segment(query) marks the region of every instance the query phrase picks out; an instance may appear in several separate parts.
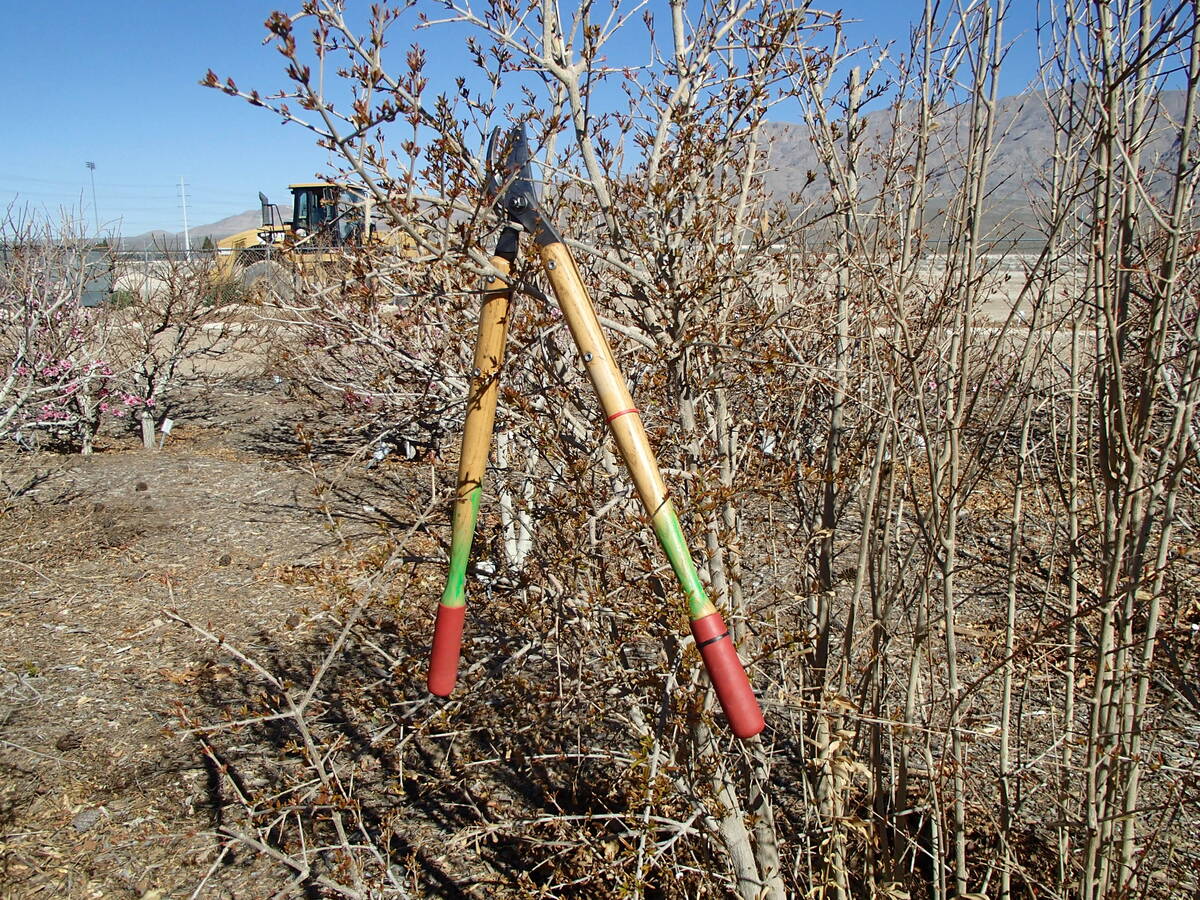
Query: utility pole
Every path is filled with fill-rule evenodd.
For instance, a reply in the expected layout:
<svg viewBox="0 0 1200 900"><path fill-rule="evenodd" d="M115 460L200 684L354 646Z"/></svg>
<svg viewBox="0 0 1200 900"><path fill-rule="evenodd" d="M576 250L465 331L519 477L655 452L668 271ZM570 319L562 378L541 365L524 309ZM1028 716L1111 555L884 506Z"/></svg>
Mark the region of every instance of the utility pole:
<svg viewBox="0 0 1200 900"><path fill-rule="evenodd" d="M186 186L182 175L180 178L180 190L184 231L184 247L186 256L190 259L190 242L189 229L187 215L187 203Z"/></svg>
<svg viewBox="0 0 1200 900"><path fill-rule="evenodd" d="M96 200L95 178L94 174L96 167L95 161L88 161L84 164L88 169L90 173L93 198L93 207L95 226L96 238L99 239L100 235L100 230L98 212L98 206Z"/></svg>

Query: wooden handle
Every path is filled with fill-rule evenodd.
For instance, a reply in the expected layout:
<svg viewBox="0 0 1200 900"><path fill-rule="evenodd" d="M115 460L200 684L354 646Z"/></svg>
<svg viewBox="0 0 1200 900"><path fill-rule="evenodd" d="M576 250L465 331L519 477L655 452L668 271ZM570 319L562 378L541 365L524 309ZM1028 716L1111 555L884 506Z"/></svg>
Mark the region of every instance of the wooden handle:
<svg viewBox="0 0 1200 900"><path fill-rule="evenodd" d="M542 258L548 277L622 456L629 470L642 503L652 518L666 500L666 489L638 411L617 365L611 349L569 250L560 242L541 247Z"/></svg>
<svg viewBox="0 0 1200 900"><path fill-rule="evenodd" d="M623 378L571 254L563 243L552 243L541 247L543 264L617 444L662 547L685 594L692 629L717 696L735 734L740 738L752 737L764 728L763 716L719 611L705 593L693 560L687 548L678 516L666 494L666 489L639 413Z"/></svg>
<svg viewBox="0 0 1200 900"><path fill-rule="evenodd" d="M466 413L456 492L452 513L452 528L449 570L435 625L427 683L430 691L438 696L448 696L455 686L465 616L466 574L477 521L483 482L494 426L500 371L502 366L512 291L508 283L498 277L487 285L482 304ZM498 255L490 261L505 276L510 272L510 260Z"/></svg>
<svg viewBox="0 0 1200 900"><path fill-rule="evenodd" d="M503 362L512 293L510 285L500 278L487 284L482 304L466 413L462 449L458 470L458 488L457 499L461 501L473 488L482 484L493 433L499 383L499 373ZM492 265L507 276L510 270L509 260L499 256L491 258Z"/></svg>

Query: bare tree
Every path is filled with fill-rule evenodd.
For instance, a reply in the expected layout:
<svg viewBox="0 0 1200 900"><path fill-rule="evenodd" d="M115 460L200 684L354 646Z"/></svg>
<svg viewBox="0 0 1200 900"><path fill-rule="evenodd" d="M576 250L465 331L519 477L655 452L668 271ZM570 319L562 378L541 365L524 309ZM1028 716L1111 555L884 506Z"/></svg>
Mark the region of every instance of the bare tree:
<svg viewBox="0 0 1200 900"><path fill-rule="evenodd" d="M202 381L219 359L228 366L237 349L252 340L254 320L239 308L240 292L220 279L212 255L185 256L158 252L155 259L125 259L118 283L123 286L109 314L112 328L111 357L121 376L112 405L118 413L137 419L144 448L157 449L156 431L168 416L181 386Z"/></svg>
<svg viewBox="0 0 1200 900"><path fill-rule="evenodd" d="M425 17L380 8L357 34L340 3L319 0L267 23L288 68L288 87L266 96L209 74L207 83L302 124L340 157L335 178L361 184L407 248L364 247L335 279L314 280L271 307L288 366L323 401L351 411L362 439L419 443L456 429L468 387L467 342L483 285L500 279L516 287L491 483L500 515L484 522L477 550L510 560L504 580L479 572L466 679L483 678L499 716L476 696L437 710L408 699L403 766L443 759L428 781L473 809L469 822L446 827L460 841L509 836L559 896L583 888L670 895L811 896L1169 896L1168 850L1144 824L1149 810L1182 841L1180 794L1151 761L1178 727L1155 711L1165 608L1187 593L1175 556L1195 468L1196 320L1192 312L1196 17L1190 6L1056 4L1044 14L1041 90L1018 101L1045 112L1053 137L1050 159L1029 182L1036 234L1020 251L990 201L1013 107L998 96L1007 35L1005 1L926 6L905 48L849 47L837 18L791 3L642 7L534 2L452 3ZM766 738L741 746L725 740L671 605L668 572L649 544L544 284L526 259L501 273L488 263L495 232L479 150L509 115L527 120L541 150L547 208L570 239L702 556L705 585L726 609L769 716ZM420 46L391 67L388 36L407 23L468 34L475 64L451 96L429 97ZM798 101L820 164L786 199L768 194L774 109ZM246 797L258 825L252 845L293 867L321 829ZM549 799L527 816L494 814L475 778L502 792L512 777L539 784ZM369 893L361 874L388 839L364 816L362 848L338 835L347 892ZM410 642L387 663L402 672L421 651L429 616L407 607L392 626ZM430 486L413 516L451 501L448 466L429 452ZM1156 90L1184 84L1178 121L1162 122ZM1148 159L1149 134L1171 129L1176 156ZM342 61L337 87L313 79L313 67ZM361 632L345 626L346 653Z"/></svg>

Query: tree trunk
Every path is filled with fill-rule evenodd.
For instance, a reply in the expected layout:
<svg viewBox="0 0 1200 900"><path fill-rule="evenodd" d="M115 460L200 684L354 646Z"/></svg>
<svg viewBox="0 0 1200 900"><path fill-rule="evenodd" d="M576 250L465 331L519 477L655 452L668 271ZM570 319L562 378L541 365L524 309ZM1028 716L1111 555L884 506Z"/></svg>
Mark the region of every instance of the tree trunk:
<svg viewBox="0 0 1200 900"><path fill-rule="evenodd" d="M144 448L148 450L154 450L158 448L155 439L155 420L152 411L145 407L140 414L141 435Z"/></svg>

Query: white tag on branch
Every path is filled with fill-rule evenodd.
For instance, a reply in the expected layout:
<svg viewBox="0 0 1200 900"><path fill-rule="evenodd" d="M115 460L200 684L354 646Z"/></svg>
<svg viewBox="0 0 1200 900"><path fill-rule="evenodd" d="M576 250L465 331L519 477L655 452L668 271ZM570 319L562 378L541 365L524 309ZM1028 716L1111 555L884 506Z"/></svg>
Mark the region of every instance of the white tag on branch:
<svg viewBox="0 0 1200 900"><path fill-rule="evenodd" d="M165 418L161 426L161 431L164 436L170 434L173 428L174 422L171 418Z"/></svg>

